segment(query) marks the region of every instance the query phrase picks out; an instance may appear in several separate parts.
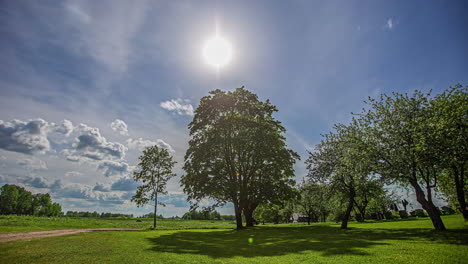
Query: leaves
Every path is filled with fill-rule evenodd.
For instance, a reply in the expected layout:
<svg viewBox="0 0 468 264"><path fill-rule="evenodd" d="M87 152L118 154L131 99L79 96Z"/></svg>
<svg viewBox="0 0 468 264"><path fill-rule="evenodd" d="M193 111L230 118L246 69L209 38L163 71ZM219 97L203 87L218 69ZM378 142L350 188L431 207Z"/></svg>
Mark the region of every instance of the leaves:
<svg viewBox="0 0 468 264"><path fill-rule="evenodd" d="M176 175L172 173L172 169L175 163L166 149L160 149L156 146L153 146L144 150L142 155L139 158L140 161L138 165L141 171L134 172L133 176L134 180L142 183L142 185L137 187L136 194L130 199L138 205L136 206L142 206L147 204L151 201L157 200L157 196L161 194L167 194L166 187L168 180ZM158 204L162 204L159 201Z"/></svg>

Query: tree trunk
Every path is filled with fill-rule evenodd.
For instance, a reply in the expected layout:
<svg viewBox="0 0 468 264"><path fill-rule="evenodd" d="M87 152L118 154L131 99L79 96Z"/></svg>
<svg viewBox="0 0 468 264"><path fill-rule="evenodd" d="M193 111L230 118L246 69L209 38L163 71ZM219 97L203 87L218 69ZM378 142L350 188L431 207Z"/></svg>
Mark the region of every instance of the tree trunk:
<svg viewBox="0 0 468 264"><path fill-rule="evenodd" d="M445 227L440 216L440 213L437 208L433 203L432 201L428 201L425 197L425 195L421 187L415 179L411 180L410 179L410 183L413 187L415 189L417 200L425 210L426 210L430 217L432 221L434 228L438 231L443 231L447 229Z"/></svg>
<svg viewBox="0 0 468 264"><path fill-rule="evenodd" d="M344 216L342 220L341 229L347 229L348 222L350 217L353 206L355 194L354 190L353 189L350 193L347 209Z"/></svg>
<svg viewBox="0 0 468 264"><path fill-rule="evenodd" d="M157 196L156 194L155 202L154 215L154 220L153 227L154 229L156 228L156 224L157 208Z"/></svg>
<svg viewBox="0 0 468 264"><path fill-rule="evenodd" d="M246 219L246 227L253 227L254 225L253 218L253 214L252 210L248 209L249 210L244 210L244 215Z"/></svg>
<svg viewBox="0 0 468 264"><path fill-rule="evenodd" d="M234 205L235 213L236 223L237 229L243 229L242 220L242 211L240 207L236 202Z"/></svg>
<svg viewBox="0 0 468 264"><path fill-rule="evenodd" d="M463 216L465 221L468 221L468 214L467 205L465 200L464 189L463 191L464 185L464 169L462 165L460 172L460 174L456 167L453 168L455 184L458 203L459 201L460 210Z"/></svg>
<svg viewBox="0 0 468 264"><path fill-rule="evenodd" d="M247 206L246 205L243 211L246 219L246 227L252 227L254 226L254 222L253 213L257 206L258 205L252 204L251 204Z"/></svg>

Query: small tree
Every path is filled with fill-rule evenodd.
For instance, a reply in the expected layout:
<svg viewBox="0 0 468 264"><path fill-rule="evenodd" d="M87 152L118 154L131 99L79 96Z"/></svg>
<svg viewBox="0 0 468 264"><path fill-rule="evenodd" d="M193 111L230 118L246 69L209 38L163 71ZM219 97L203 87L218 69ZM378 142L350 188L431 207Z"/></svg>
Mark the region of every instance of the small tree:
<svg viewBox="0 0 468 264"><path fill-rule="evenodd" d="M156 145L143 151L143 155L139 156L140 163L137 165L142 169L138 172L134 172L133 176L134 180L142 183L144 185L138 186L136 193L132 198L131 201L136 203L138 207L148 204L150 201L154 201L154 221L153 228L156 228L157 207L158 203L164 207L164 203L158 202L158 194L167 194L166 187L167 181L176 175L171 172L175 163L166 149L159 149Z"/></svg>

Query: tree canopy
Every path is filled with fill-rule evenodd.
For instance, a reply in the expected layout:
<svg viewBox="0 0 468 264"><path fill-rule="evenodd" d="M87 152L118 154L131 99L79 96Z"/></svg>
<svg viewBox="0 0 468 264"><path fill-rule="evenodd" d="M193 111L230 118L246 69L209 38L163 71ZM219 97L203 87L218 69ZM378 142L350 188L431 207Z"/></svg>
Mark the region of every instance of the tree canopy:
<svg viewBox="0 0 468 264"><path fill-rule="evenodd" d="M134 180L143 184L139 186L138 185L136 193L131 200L137 204L137 206L142 206L147 204L151 201L154 201L154 219L153 228L156 228L157 204L164 205L164 204L158 201L158 195L167 194L166 186L169 179L176 175L172 173L172 169L175 163L172 159L172 157L166 149L160 149L155 145L144 150L142 155L139 158L140 161L138 165L141 171L135 171L133 175Z"/></svg>
<svg viewBox="0 0 468 264"><path fill-rule="evenodd" d="M8 215L9 214L23 215L46 216L59 216L63 214L61 206L57 203L53 203L49 194L33 194L22 187L14 185L4 184L0 189L0 214Z"/></svg>
<svg viewBox="0 0 468 264"><path fill-rule="evenodd" d="M217 206L231 201L234 205L237 227L242 229L242 212L245 216L248 227L253 225L253 212L258 205L263 202L274 202L294 195L293 188L295 182L291 179L294 175L293 165L299 157L295 152L287 148L284 135L285 129L272 115L278 109L267 100L263 102L258 99L257 95L241 87L231 92L216 90L210 92L208 96L202 98L192 121L189 125L191 139L185 157L184 169L186 174L182 176L181 183L190 200L195 204L205 198L215 200Z"/></svg>

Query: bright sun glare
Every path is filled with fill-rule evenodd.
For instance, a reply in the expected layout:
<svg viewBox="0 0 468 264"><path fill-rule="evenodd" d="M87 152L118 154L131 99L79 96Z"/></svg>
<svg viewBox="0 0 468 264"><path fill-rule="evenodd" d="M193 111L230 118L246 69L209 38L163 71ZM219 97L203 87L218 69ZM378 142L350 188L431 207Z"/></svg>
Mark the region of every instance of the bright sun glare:
<svg viewBox="0 0 468 264"><path fill-rule="evenodd" d="M207 63L213 66L220 67L226 65L231 60L232 54L232 48L230 43L224 39L216 35L214 38L207 40L203 48L203 55Z"/></svg>

